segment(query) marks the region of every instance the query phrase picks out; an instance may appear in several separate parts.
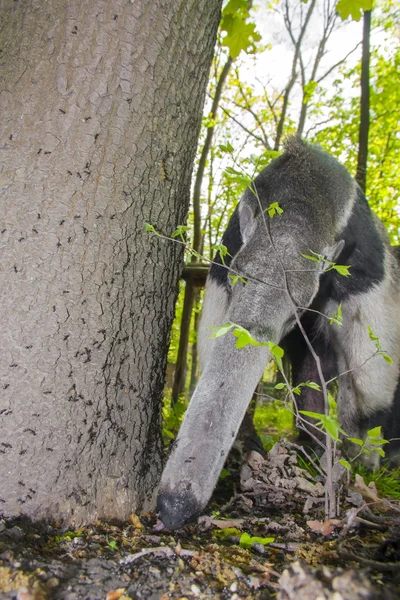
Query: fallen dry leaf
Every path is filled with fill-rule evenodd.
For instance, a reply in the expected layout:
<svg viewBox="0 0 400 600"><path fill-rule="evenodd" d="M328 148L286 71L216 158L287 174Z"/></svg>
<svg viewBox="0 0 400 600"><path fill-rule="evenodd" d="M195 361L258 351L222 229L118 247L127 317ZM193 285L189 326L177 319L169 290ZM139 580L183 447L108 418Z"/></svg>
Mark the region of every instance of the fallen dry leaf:
<svg viewBox="0 0 400 600"><path fill-rule="evenodd" d="M132 513L129 518L130 518L130 520L136 529L141 530L143 529L143 526L139 518L136 514Z"/></svg>
<svg viewBox="0 0 400 600"><path fill-rule="evenodd" d="M123 595L125 591L126 588L117 588L119 589L109 591L106 596L106 600L116 600L120 599Z"/></svg>
<svg viewBox="0 0 400 600"><path fill-rule="evenodd" d="M222 520L212 519L212 524L216 527L220 529L236 528L240 529L243 525L244 519L232 519Z"/></svg>
<svg viewBox="0 0 400 600"><path fill-rule="evenodd" d="M343 526L343 521L336 519L329 519L323 522L319 521L307 521L307 525L308 525L310 529L316 533L320 533L325 536L327 536L335 530L335 528Z"/></svg>

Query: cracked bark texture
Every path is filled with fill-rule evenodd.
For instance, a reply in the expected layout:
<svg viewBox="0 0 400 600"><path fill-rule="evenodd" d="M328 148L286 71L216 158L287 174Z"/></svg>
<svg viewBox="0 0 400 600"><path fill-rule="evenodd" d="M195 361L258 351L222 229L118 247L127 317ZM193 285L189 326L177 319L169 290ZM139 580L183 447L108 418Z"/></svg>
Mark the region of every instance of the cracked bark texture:
<svg viewBox="0 0 400 600"><path fill-rule="evenodd" d="M0 42L3 77L0 87L0 162L1 171L0 240L1 256L0 319L0 515L9 516L24 515L34 519L56 519L74 525L100 518L125 519L131 512L152 509L161 466L160 410L167 346L182 258L180 247L143 232L147 221L169 235L186 218L191 174L209 68L219 19L220 0L68 0L1 0Z"/></svg>

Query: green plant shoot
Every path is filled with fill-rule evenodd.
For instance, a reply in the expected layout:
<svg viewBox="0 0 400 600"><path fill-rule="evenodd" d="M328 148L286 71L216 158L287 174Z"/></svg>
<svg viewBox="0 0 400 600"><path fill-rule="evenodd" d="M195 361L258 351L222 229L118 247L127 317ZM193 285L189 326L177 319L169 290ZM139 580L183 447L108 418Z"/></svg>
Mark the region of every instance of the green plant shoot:
<svg viewBox="0 0 400 600"><path fill-rule="evenodd" d="M181 241L185 243L186 240L185 239L184 234L191 229L189 226L182 225L178 225L178 226L174 232L172 233L171 238L173 238L180 237Z"/></svg>
<svg viewBox="0 0 400 600"><path fill-rule="evenodd" d="M283 213L283 209L280 207L278 202L273 202L266 208L264 212L268 212L268 214L271 219L277 214L279 215Z"/></svg>
<svg viewBox="0 0 400 600"><path fill-rule="evenodd" d="M284 355L284 350L279 346L270 341L264 342L260 342L255 339L247 329L235 323L229 323L223 326L211 327L214 331L210 337L213 338L218 338L226 334L232 330L233 336L237 338L236 344L236 348L240 349L250 345L260 347L268 347L279 368L283 370L282 358Z"/></svg>
<svg viewBox="0 0 400 600"><path fill-rule="evenodd" d="M383 357L388 364L392 364L392 358L382 349L379 337L374 334L371 327L369 326L368 325L368 329L370 340L374 342L377 350L377 354L383 356Z"/></svg>
<svg viewBox="0 0 400 600"><path fill-rule="evenodd" d="M334 270L341 275L346 277L351 275L349 271L351 265L338 265L334 262L329 260L322 255L314 252L310 249L311 255L301 253L301 256L306 259L317 263L323 267L323 272L328 272ZM329 265L326 267L323 265Z"/></svg>
<svg viewBox="0 0 400 600"><path fill-rule="evenodd" d="M264 546L273 543L275 540L275 538L269 537L264 538L256 536L251 536L245 532L241 535L239 543L241 548L250 549L254 543L258 543Z"/></svg>

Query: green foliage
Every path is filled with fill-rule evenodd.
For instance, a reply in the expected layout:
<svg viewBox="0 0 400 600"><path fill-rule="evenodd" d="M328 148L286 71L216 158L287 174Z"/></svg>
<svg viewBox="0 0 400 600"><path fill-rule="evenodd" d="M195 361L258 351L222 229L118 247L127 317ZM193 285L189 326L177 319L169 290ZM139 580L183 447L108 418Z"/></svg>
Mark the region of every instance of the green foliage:
<svg viewBox="0 0 400 600"><path fill-rule="evenodd" d="M337 4L336 9L342 20L346 20L350 16L354 21L359 21L364 11L372 9L373 5L373 0L338 0Z"/></svg>
<svg viewBox="0 0 400 600"><path fill-rule="evenodd" d="M300 413L304 415L312 418L317 421L315 425L330 436L332 440L337 441L340 439L340 433L346 435L336 418L330 415L323 414L310 411L301 410Z"/></svg>
<svg viewBox="0 0 400 600"><path fill-rule="evenodd" d="M243 172L233 167L228 166L225 170L225 180L228 185L233 183L238 185L242 187L243 191L251 185L251 178Z"/></svg>
<svg viewBox="0 0 400 600"><path fill-rule="evenodd" d="M165 445L174 439L182 421L187 405L184 401L180 401L172 405L170 395L166 394L163 399L162 416L162 434Z"/></svg>
<svg viewBox="0 0 400 600"><path fill-rule="evenodd" d="M249 4L248 0L230 0L222 12L222 18L220 26L221 31L226 33L221 44L229 49L230 56L234 59L238 57L241 51L248 53L254 53L256 49L256 43L261 40L261 36L256 30L256 24L246 22L249 17Z"/></svg>
<svg viewBox="0 0 400 600"><path fill-rule="evenodd" d="M59 543L65 541L71 541L75 538L78 538L83 536L83 531L77 530L79 531L68 531L60 535L56 535L54 538L55 542Z"/></svg>
<svg viewBox="0 0 400 600"><path fill-rule="evenodd" d="M185 234L186 232L191 230L191 226L179 225L176 229L171 235L172 238L177 238L178 236L181 240L181 241L185 243Z"/></svg>
<svg viewBox="0 0 400 600"><path fill-rule="evenodd" d="M342 465L344 467L349 471L351 471L351 464L346 460L342 458L338 460L338 463Z"/></svg>
<svg viewBox="0 0 400 600"><path fill-rule="evenodd" d="M283 435L284 437L291 436L294 432L294 422L293 413L286 403L276 400L275 401L261 402L257 404L254 414L253 420L258 434L265 448L270 449Z"/></svg>
<svg viewBox="0 0 400 600"><path fill-rule="evenodd" d="M349 271L350 265L344 266L346 265L338 265L334 262L329 260L322 255L310 250L312 255L301 254L302 257L314 262L318 262L318 267L322 267L324 272L328 272L334 270L339 274L346 277L351 275Z"/></svg>
<svg viewBox="0 0 400 600"><path fill-rule="evenodd" d="M397 134L400 117L400 87L398 83L398 74L400 70L400 49L397 41L388 36L387 42L371 50L370 81L370 123L367 172L367 197L372 208L385 225L393 243L400 243L400 218L398 198L399 179L398 158L400 151L400 138ZM354 175L356 171L359 122L359 95L349 93L349 89L359 88L360 72L360 65L350 68L344 65L340 69L340 74L333 83L331 92L322 94L321 101L325 118L329 120L329 125L321 128L310 141L318 142L323 147L341 160ZM392 18L393 9L389 7L378 12L374 22L375 27L385 28Z"/></svg>
<svg viewBox="0 0 400 600"><path fill-rule="evenodd" d="M335 324L339 327L341 327L343 323L342 316L342 303L340 303L336 312L334 312L329 321L330 325Z"/></svg>
<svg viewBox="0 0 400 600"><path fill-rule="evenodd" d="M375 342L376 349L377 351L377 355L382 355L385 360L388 364L392 364L392 358L382 349L381 344L379 338L373 333L372 328L368 325L369 336L371 340Z"/></svg>
<svg viewBox="0 0 400 600"><path fill-rule="evenodd" d="M309 381L305 382L302 382L295 387L289 387L288 384L282 382L275 385L275 389L280 390L286 389L296 395L301 395L301 388L304 387L308 387L317 391L321 391L321 387L317 383Z"/></svg>
<svg viewBox="0 0 400 600"><path fill-rule="evenodd" d="M154 234L158 235L158 234L156 230L152 224L146 223L145 226L145 231L150 233L154 233Z"/></svg>
<svg viewBox="0 0 400 600"><path fill-rule="evenodd" d="M224 539L228 537L235 536L240 536L241 532L238 528L234 527L231 527L223 529L213 531L213 536L218 539Z"/></svg>
<svg viewBox="0 0 400 600"><path fill-rule="evenodd" d="M359 448L357 454L352 458L352 462L362 454L369 455L376 452L380 457L384 458L385 454L382 446L390 442L383 438L380 425L367 431L367 435L365 439L354 438L349 436L342 428L337 417L337 405L335 400L331 394L328 394L329 406L329 414L316 413L312 411L300 410L300 414L310 417L316 421L315 426L319 428L327 434L333 441L338 442L341 436ZM346 469L351 470L351 463L342 458L338 462L343 465Z"/></svg>
<svg viewBox="0 0 400 600"><path fill-rule="evenodd" d="M319 472L315 466L319 461L320 459L313 449L310 449L311 455L312 460L309 460L304 457L302 453L299 452L297 455L297 462L300 468L304 469L306 471L310 474L312 478L316 478L319 474Z"/></svg>
<svg viewBox="0 0 400 600"><path fill-rule="evenodd" d="M284 350L279 346L270 341L264 342L260 342L255 339L247 329L237 324L231 322L223 326L219 326L211 328L214 330L210 337L213 338L217 338L227 334L230 331L232 331L233 336L237 338L236 344L236 348L240 349L249 346L268 347L279 368L283 370L282 359L284 355Z"/></svg>
<svg viewBox="0 0 400 600"><path fill-rule="evenodd" d="M221 472L219 477L220 479L224 479L230 476L230 472L229 469L223 468Z"/></svg>
<svg viewBox="0 0 400 600"><path fill-rule="evenodd" d="M316 81L311 80L303 86L303 95L304 93L303 100L303 104L308 104L312 98L317 88L318 84Z"/></svg>
<svg viewBox="0 0 400 600"><path fill-rule="evenodd" d="M356 438L347 437L348 440L354 444L356 444L360 449L357 457L361 454L365 454L369 456L372 453L377 453L381 458L385 458L385 453L382 447L385 444L390 443L382 437L381 426L377 426L367 431L367 435L365 440L363 440Z"/></svg>
<svg viewBox="0 0 400 600"><path fill-rule="evenodd" d="M246 278L239 275L235 275L229 274L228 277L229 277L231 281L232 289L240 280L242 284L246 286L247 282Z"/></svg>
<svg viewBox="0 0 400 600"><path fill-rule="evenodd" d="M263 212L268 212L268 214L271 219L277 214L279 215L283 213L283 209L280 207L278 202L274 202L269 205L269 207Z"/></svg>
<svg viewBox="0 0 400 600"><path fill-rule="evenodd" d="M220 257L222 264L225 265L225 260L224 260L226 256L231 256L228 251L226 246L225 245L221 243L222 244L215 244L211 247L213 251L218 253Z"/></svg>
<svg viewBox="0 0 400 600"><path fill-rule="evenodd" d="M264 546L268 545L274 542L276 538L269 537L264 538L256 536L251 536L245 532L241 535L239 543L241 548L250 549L255 542Z"/></svg>

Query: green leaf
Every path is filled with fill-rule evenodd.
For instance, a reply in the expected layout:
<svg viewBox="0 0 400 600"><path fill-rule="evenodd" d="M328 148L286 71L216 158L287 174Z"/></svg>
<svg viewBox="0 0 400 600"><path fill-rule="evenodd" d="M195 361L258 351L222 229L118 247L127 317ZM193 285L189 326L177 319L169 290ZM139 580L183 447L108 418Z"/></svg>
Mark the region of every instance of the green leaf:
<svg viewBox="0 0 400 600"><path fill-rule="evenodd" d="M350 272L349 271L350 265L344 266L346 265L332 265L332 269L333 269L336 271L341 275L346 277L350 276Z"/></svg>
<svg viewBox="0 0 400 600"><path fill-rule="evenodd" d="M233 335L237 338L236 348L243 348L249 345L256 346L262 346L263 344L257 341L248 331L243 328L238 328L236 325L236 329L233 331Z"/></svg>
<svg viewBox="0 0 400 600"><path fill-rule="evenodd" d="M368 443L373 446L377 445L381 446L385 444L389 443L389 441L382 438L378 439L369 439L368 437Z"/></svg>
<svg viewBox="0 0 400 600"><path fill-rule="evenodd" d="M218 326L212 327L210 328L214 330L210 337L211 338L215 339L227 334L234 326L235 325L231 323L223 326Z"/></svg>
<svg viewBox="0 0 400 600"><path fill-rule="evenodd" d="M370 326L366 326L368 327L369 336L372 342L373 341L379 341L379 337L374 334L372 328Z"/></svg>
<svg viewBox="0 0 400 600"><path fill-rule="evenodd" d="M145 231L148 232L157 233L153 225L149 224L150 223L146 223L145 226Z"/></svg>
<svg viewBox="0 0 400 600"><path fill-rule="evenodd" d="M228 173L234 175L238 175L242 176L243 175L242 172L239 171L233 167L229 166L227 166L225 170Z"/></svg>
<svg viewBox="0 0 400 600"><path fill-rule="evenodd" d="M350 16L354 21L359 21L362 15L362 11L371 10L373 5L373 0L338 0L336 7L336 11L340 16L342 20L346 20Z"/></svg>
<svg viewBox="0 0 400 600"><path fill-rule="evenodd" d="M324 415L324 417L322 420L323 427L331 438L334 440L339 440L340 425L339 424L336 420L329 416Z"/></svg>
<svg viewBox="0 0 400 600"><path fill-rule="evenodd" d="M301 254L302 257L307 259L308 260L316 262L320 262L320 261L322 258L323 257L319 258L316 256L307 255L302 253Z"/></svg>
<svg viewBox="0 0 400 600"><path fill-rule="evenodd" d="M340 303L337 310L332 316L329 321L330 325L331 325L334 323L340 327L341 327L343 323L342 320L342 303Z"/></svg>
<svg viewBox="0 0 400 600"><path fill-rule="evenodd" d="M369 438L381 438L382 434L382 428L381 426L377 426L367 431L367 434Z"/></svg>
<svg viewBox="0 0 400 600"><path fill-rule="evenodd" d="M256 31L256 27L254 23L245 23L249 15L248 4L247 0L231 0L223 10L220 27L222 31L226 33L222 41L222 45L227 47L232 58L237 58L242 50L248 53L255 52L255 43L261 40L260 34Z"/></svg>
<svg viewBox="0 0 400 600"><path fill-rule="evenodd" d="M117 542L115 541L110 541L109 543L109 547L114 550L117 550Z"/></svg>
<svg viewBox="0 0 400 600"><path fill-rule="evenodd" d="M169 430L165 428L163 428L162 431L162 435L167 438L172 439L176 438L175 437L174 433Z"/></svg>
<svg viewBox="0 0 400 600"><path fill-rule="evenodd" d="M231 145L228 141L226 145L222 144L218 145L219 149L224 152L226 152L232 154L234 151L234 149L232 145Z"/></svg>
<svg viewBox="0 0 400 600"><path fill-rule="evenodd" d="M331 415L336 415L337 413L337 403L335 399L331 393L328 393L328 396L329 412L333 414Z"/></svg>
<svg viewBox="0 0 400 600"><path fill-rule="evenodd" d="M303 86L303 93L304 95L303 100L303 104L307 104L311 99L318 85L319 84L315 81L311 80Z"/></svg>
<svg viewBox="0 0 400 600"><path fill-rule="evenodd" d="M230 256L230 254L228 252L227 248L224 244L220 243L222 244L216 244L212 246L212 250L217 252L219 253L221 257L225 257L226 255Z"/></svg>
<svg viewBox="0 0 400 600"><path fill-rule="evenodd" d="M321 391L321 389L320 385L316 383L311 381L308 381L301 384L307 387L308 387L317 391Z"/></svg>
<svg viewBox="0 0 400 600"><path fill-rule="evenodd" d="M345 433L336 419L330 415L321 414L310 411L301 410L300 413L313 418L318 421L315 425L321 428L334 440L339 440L339 433L346 435Z"/></svg>
<svg viewBox="0 0 400 600"><path fill-rule="evenodd" d="M359 446L364 446L364 441L358 438L354 438L348 437L347 439L353 443Z"/></svg>
<svg viewBox="0 0 400 600"><path fill-rule="evenodd" d="M274 386L274 389L281 390L287 387L287 384L285 383L279 383Z"/></svg>
<svg viewBox="0 0 400 600"><path fill-rule="evenodd" d="M230 277L231 281L232 288L234 288L237 283L238 283L239 279L239 275L235 275L229 274L229 279Z"/></svg>
<svg viewBox="0 0 400 600"><path fill-rule="evenodd" d="M269 207L263 212L268 212L268 214L271 219L277 214L279 215L283 213L283 209L280 207L278 202L274 202L269 205Z"/></svg>
<svg viewBox="0 0 400 600"><path fill-rule="evenodd" d="M282 358L284 355L284 349L279 346L271 342L267 342L267 344L269 347L271 352L275 358Z"/></svg>
<svg viewBox="0 0 400 600"><path fill-rule="evenodd" d="M384 359L388 364L392 364L393 362L392 358L388 355L385 353L382 354L382 355Z"/></svg>
<svg viewBox="0 0 400 600"><path fill-rule="evenodd" d="M345 467L348 471L351 471L351 464L346 460L342 458L338 460L338 463Z"/></svg>
<svg viewBox="0 0 400 600"><path fill-rule="evenodd" d="M240 536L242 533L239 529L234 527L229 527L231 528L219 529L221 530L216 530L213 532L213 536L217 538L223 538L221 539L231 536Z"/></svg>
<svg viewBox="0 0 400 600"><path fill-rule="evenodd" d="M284 355L284 350L279 346L269 341L266 345L269 347L270 351L278 366L281 371L283 371L283 365L282 360L281 360Z"/></svg>
<svg viewBox="0 0 400 600"><path fill-rule="evenodd" d="M223 8L222 15L223 17L227 15L233 15L238 12L242 13L244 15L248 15L248 0L230 0L227 5Z"/></svg>
<svg viewBox="0 0 400 600"><path fill-rule="evenodd" d="M178 225L176 229L171 235L172 238L181 237L183 237L184 233L189 230L190 230L190 226L180 225Z"/></svg>
<svg viewBox="0 0 400 600"><path fill-rule="evenodd" d="M264 538L256 536L252 537L246 532L241 535L239 545L240 543L240 547L247 549L251 549L251 548L254 543L258 543L263 545L264 546L273 543L275 540L275 538L269 537Z"/></svg>
<svg viewBox="0 0 400 600"><path fill-rule="evenodd" d="M245 285L247 284L247 279L239 275L234 275L230 274L228 275L231 280L232 289L238 282L239 281Z"/></svg>
<svg viewBox="0 0 400 600"><path fill-rule="evenodd" d="M318 413L310 411L300 410L300 413L310 417L313 418L321 423L323 423L322 422L321 418L326 415L322 415L321 413Z"/></svg>
<svg viewBox="0 0 400 600"><path fill-rule="evenodd" d="M263 156L267 159L272 160L277 158L283 154L283 151L270 150L266 150L265 152L264 150Z"/></svg>
<svg viewBox="0 0 400 600"><path fill-rule="evenodd" d="M224 479L230 475L230 471L228 469L224 468L223 468L221 472L219 477L220 479Z"/></svg>

